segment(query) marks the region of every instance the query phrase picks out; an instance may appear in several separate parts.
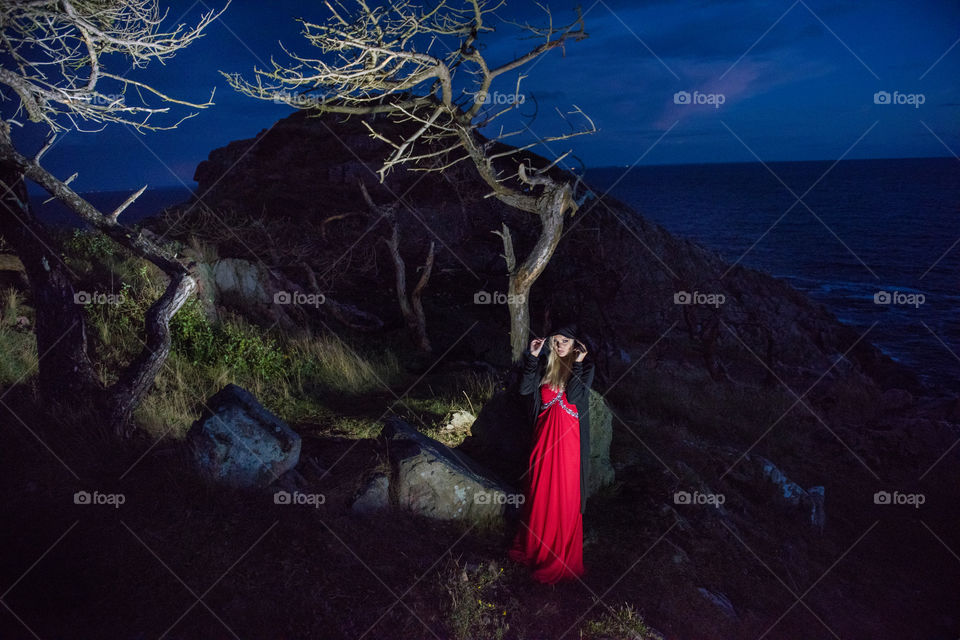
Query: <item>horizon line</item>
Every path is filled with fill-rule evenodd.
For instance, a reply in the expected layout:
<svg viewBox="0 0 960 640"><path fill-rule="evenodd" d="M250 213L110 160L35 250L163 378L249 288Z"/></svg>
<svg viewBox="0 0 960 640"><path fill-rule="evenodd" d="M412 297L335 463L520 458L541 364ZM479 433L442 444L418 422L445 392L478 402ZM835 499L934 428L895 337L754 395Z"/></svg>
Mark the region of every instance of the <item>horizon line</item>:
<svg viewBox="0 0 960 640"><path fill-rule="evenodd" d="M940 156L906 156L875 158L845 158L838 160L833 158L794 160L772 160L760 161L756 160L728 161L669 162L663 163L641 163L633 165L600 165L589 167L585 170L623 169L627 168L636 169L650 167L700 166L709 165L740 165L789 164L835 162L889 161L898 160L935 160L960 159L950 155ZM192 193L200 186L194 181L193 185L179 183L163 184L148 188L146 191L179 189L188 190ZM135 191L143 185L131 187L100 189L93 189L76 192L80 194L89 193L126 193ZM30 181L27 186L28 196L50 196L47 191Z"/></svg>

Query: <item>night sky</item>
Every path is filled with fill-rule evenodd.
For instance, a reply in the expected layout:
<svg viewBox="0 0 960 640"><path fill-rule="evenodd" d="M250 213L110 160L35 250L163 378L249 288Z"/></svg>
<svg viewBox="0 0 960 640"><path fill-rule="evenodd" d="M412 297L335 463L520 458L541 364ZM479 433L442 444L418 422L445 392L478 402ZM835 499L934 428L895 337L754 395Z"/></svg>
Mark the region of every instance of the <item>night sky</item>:
<svg viewBox="0 0 960 640"><path fill-rule="evenodd" d="M586 0L582 5L590 38L551 53L525 68L521 94L536 96L541 112L532 129L540 137L567 131L554 108L566 111L577 104L596 122L598 133L536 149L550 158L572 148L588 167L748 161L835 160L839 158L955 157L960 151L960 3L953 1L908 2L739 1L632 2L625 0ZM194 169L212 150L236 139L249 138L293 111L289 106L249 98L232 90L218 71L239 72L254 81L253 67L268 68L271 55L281 63L288 60L277 42L302 55L315 56L320 53L301 37L295 15L318 22L326 16L322 2L234 0L220 19L207 28L206 35L165 64L129 71L129 76L185 100L202 103L216 86L215 103L173 130L140 134L127 126L110 124L100 133L65 133L43 161L60 179L80 171L73 185L80 192L184 185L194 189ZM534 41L517 39L515 30L505 26L485 36L492 63L508 60ZM167 25L198 22L201 14L224 3L171 1ZM46 130L19 117L25 128L14 128L14 140L23 152L33 155ZM504 16L539 22L544 14L531 2L515 3ZM569 22L575 4L551 3L556 22ZM129 62L116 56L104 62L115 74L131 70ZM516 76L503 77L492 89L512 92ZM173 104L165 123L173 123L190 110ZM876 104L876 93L885 92L904 104ZM15 101L7 99L2 111L9 118Z"/></svg>

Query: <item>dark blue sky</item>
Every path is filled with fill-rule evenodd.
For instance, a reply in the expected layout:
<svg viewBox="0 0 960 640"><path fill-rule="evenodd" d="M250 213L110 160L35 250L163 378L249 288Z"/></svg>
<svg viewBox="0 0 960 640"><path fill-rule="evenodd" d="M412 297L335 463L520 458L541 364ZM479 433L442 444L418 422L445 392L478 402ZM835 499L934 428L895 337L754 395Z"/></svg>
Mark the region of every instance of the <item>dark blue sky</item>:
<svg viewBox="0 0 960 640"><path fill-rule="evenodd" d="M583 1L589 38L528 66L520 92L537 97L542 115L532 129L541 138L564 131L564 123L549 115L577 104L595 121L598 133L536 150L550 158L571 148L589 166L824 159L955 156L960 150L960 3L949 0L911 3L804 0L764 2L750 0L634 2L626 0ZM140 134L123 125L109 125L102 133L66 133L43 161L61 179L80 171L73 185L79 191L186 185L194 188L193 171L211 150L236 139L250 138L293 110L289 107L245 97L232 90L218 71L241 72L251 81L253 66L268 67L271 55L281 63L287 60L277 41L303 56L319 53L301 37L294 15L320 22L324 15L322 2L285 0L270 3L236 0L199 40L170 61L128 74L187 101L203 102L216 86L215 103L174 130ZM518 41L507 27L486 36L492 61L506 60L532 41ZM223 6L222 1L169 1L169 19L195 24L203 12ZM29 123L13 135L25 153L39 147L38 127ZM543 15L530 1L512 5L511 16L537 20ZM552 2L557 22L573 17L573 4ZM106 62L113 73L127 72L130 64L118 58ZM510 92L516 80L512 76L493 88ZM174 105L171 123L189 111ZM3 114L10 115L13 101L6 101Z"/></svg>

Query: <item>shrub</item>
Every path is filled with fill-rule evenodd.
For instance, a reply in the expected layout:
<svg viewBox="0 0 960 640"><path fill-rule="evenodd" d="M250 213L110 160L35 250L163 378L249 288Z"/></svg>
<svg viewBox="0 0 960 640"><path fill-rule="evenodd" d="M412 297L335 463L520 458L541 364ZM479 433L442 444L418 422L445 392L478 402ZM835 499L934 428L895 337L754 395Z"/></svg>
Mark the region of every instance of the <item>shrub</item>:
<svg viewBox="0 0 960 640"><path fill-rule="evenodd" d="M244 323L227 320L217 323L209 323L199 299L194 296L189 299L171 321L171 331L172 347L195 365L224 365L232 369L267 379L273 379L284 375L287 356L278 348L275 340L262 335L259 328Z"/></svg>

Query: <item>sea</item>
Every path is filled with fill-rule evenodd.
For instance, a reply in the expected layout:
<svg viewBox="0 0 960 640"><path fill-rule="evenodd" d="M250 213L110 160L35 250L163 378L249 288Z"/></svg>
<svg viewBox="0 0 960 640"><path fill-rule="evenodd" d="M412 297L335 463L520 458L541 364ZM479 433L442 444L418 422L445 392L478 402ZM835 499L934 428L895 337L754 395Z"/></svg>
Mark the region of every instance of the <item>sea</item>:
<svg viewBox="0 0 960 640"><path fill-rule="evenodd" d="M193 190L187 186L180 185L147 189L126 209L121 214L119 220L125 224L134 224L150 216L158 214L167 207L187 201L191 198ZM78 228L88 227L77 215L57 200L51 200L48 193L29 189L28 194L31 205L39 219L48 224ZM79 193L82 197L104 213L111 213L138 189L123 190L89 191Z"/></svg>
<svg viewBox="0 0 960 640"><path fill-rule="evenodd" d="M684 236L720 254L725 260L763 271L781 279L827 307L842 322L863 333L876 324L864 337L892 358L914 369L925 382L950 393L960 393L960 158L941 158L667 165L586 169L585 180L596 193L608 193L677 236Z"/></svg>
<svg viewBox="0 0 960 640"><path fill-rule="evenodd" d="M914 369L926 383L950 393L960 393L960 159L940 158L665 165L587 169L585 179L594 191L612 195L677 236L684 236L718 253L728 262L766 271L825 305L840 321L864 333L876 322L865 338L894 359ZM148 190L120 218L129 225L191 197L191 189L181 186ZM46 197L32 192L31 201L43 221L82 227L74 215L57 202L43 203ZM84 197L103 211L111 211L126 199L130 191L84 192Z"/></svg>

